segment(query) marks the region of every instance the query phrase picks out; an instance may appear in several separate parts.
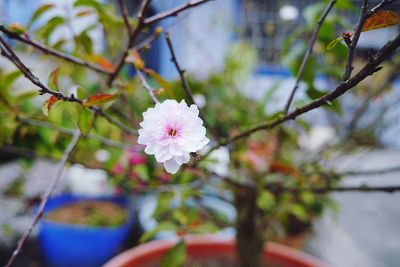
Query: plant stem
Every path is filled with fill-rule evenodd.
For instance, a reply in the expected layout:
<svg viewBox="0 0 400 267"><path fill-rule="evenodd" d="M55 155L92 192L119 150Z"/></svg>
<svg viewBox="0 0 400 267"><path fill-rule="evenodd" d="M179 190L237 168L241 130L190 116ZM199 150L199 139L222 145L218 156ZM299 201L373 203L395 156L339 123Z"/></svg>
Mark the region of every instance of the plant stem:
<svg viewBox="0 0 400 267"><path fill-rule="evenodd" d="M302 77L308 61L311 55L312 55L313 49L315 43L320 29L324 21L329 13L336 2L336 0L331 0L321 17L318 21L312 33L312 35L309 41L307 49L302 61L299 71L297 75L295 84L293 88L285 106L285 115L287 115L289 111L290 107L291 104L294 98L296 92L299 86L300 81Z"/></svg>
<svg viewBox="0 0 400 267"><path fill-rule="evenodd" d="M20 239L16 248L10 258L5 267L11 267L14 262L16 258L22 250L24 244L43 215L45 207L47 203L53 192L57 186L62 176L63 171L69 157L74 148L78 141L81 134L79 130L76 130L71 141L69 145L65 151L62 158L58 164L57 172L47 191L42 198L41 202L34 218L30 226Z"/></svg>
<svg viewBox="0 0 400 267"><path fill-rule="evenodd" d="M367 63L359 72L349 79L340 83L335 89L317 99L314 100L309 103L298 108L286 115L278 118L273 121L260 124L235 135L224 141L220 142L211 148L202 158L203 159L207 157L211 152L220 147L244 139L261 130L269 130L274 128L281 124L291 120L295 120L299 116L310 111L325 105L329 105L335 100L354 87L369 76L380 70L379 66L382 62L393 54L400 45L400 33L392 40L386 43L374 56L369 59Z"/></svg>
<svg viewBox="0 0 400 267"><path fill-rule="evenodd" d="M262 267L262 260L263 242L262 235L260 232L260 225L261 217L256 205L257 193L257 188L243 187L238 189L237 190L235 196L235 205L237 213L236 224L236 231L237 253L239 265L241 267Z"/></svg>
<svg viewBox="0 0 400 267"><path fill-rule="evenodd" d="M111 72L104 68L99 65L95 64L89 62L57 50L50 47L48 47L43 44L31 39L27 36L21 35L11 32L5 27L2 25L0 25L0 31L4 33L8 38L16 40L23 43L31 46L47 55L51 55L55 57L69 62L77 65L85 67L99 73L104 74L110 74Z"/></svg>

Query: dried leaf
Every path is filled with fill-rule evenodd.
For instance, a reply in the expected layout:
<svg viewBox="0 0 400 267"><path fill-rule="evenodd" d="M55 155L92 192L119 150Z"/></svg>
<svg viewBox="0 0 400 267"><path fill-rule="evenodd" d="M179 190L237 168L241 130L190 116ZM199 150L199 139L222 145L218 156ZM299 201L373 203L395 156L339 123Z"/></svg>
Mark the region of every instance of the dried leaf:
<svg viewBox="0 0 400 267"><path fill-rule="evenodd" d="M144 73L145 72L153 78L164 90L168 95L171 98L175 98L175 96L171 86L169 82L160 75L153 70L151 69L144 69Z"/></svg>
<svg viewBox="0 0 400 267"><path fill-rule="evenodd" d="M100 55L92 55L91 58L94 62L102 67L107 70L111 71L111 73L115 69L112 63L106 58Z"/></svg>
<svg viewBox="0 0 400 267"><path fill-rule="evenodd" d="M396 25L400 23L400 17L396 12L387 10L381 10L376 12L366 20L362 29L362 31L366 31L383 28L390 27Z"/></svg>
<svg viewBox="0 0 400 267"><path fill-rule="evenodd" d="M89 9L85 10L83 10L77 13L76 13L75 17L83 17L88 15L92 13L93 13L93 11Z"/></svg>
<svg viewBox="0 0 400 267"><path fill-rule="evenodd" d="M128 55L126 59L126 62L131 63L135 66L135 68L139 70L143 70L145 66L145 64L140 55L136 50L130 50Z"/></svg>
<svg viewBox="0 0 400 267"><path fill-rule="evenodd" d="M9 25L8 25L7 29L11 32L15 33L19 35L27 33L27 29L22 25L19 23L13 23Z"/></svg>
<svg viewBox="0 0 400 267"><path fill-rule="evenodd" d="M269 165L269 167L270 171L289 175L296 177L300 177L301 175L299 171L292 165L287 164L275 161Z"/></svg>
<svg viewBox="0 0 400 267"><path fill-rule="evenodd" d="M60 70L60 67L55 68L50 74L48 78L48 82L47 83L49 87L53 90L60 91L58 83L59 74Z"/></svg>

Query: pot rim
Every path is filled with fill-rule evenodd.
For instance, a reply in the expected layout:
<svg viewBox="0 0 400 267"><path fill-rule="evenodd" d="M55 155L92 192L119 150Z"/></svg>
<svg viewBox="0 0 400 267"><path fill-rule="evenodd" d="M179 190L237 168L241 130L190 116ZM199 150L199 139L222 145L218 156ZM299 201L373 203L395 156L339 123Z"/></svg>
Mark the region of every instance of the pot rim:
<svg viewBox="0 0 400 267"><path fill-rule="evenodd" d="M173 246L180 238L169 238L167 239L151 241L130 249L118 255L106 263L103 267L116 267L123 266L136 258L154 258L155 254L160 255ZM279 244L272 242L267 242L264 246L264 257L266 257L268 252L268 257L284 258L297 266L322 267L326 267L327 265L316 258L301 251ZM184 237L184 239L188 247L195 247L200 250L211 250L218 247L218 251L231 253L235 251L235 239L230 237L223 237L210 234L205 235L188 235Z"/></svg>

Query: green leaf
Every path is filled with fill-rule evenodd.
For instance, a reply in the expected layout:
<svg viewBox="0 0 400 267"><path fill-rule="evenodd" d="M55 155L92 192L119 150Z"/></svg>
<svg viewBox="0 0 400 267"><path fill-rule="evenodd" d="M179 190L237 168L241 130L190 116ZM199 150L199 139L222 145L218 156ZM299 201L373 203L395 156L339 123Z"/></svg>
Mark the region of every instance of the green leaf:
<svg viewBox="0 0 400 267"><path fill-rule="evenodd" d="M99 3L99 2L92 0L78 0L74 2L74 7L86 6L91 7L97 10L100 10L102 8L102 4Z"/></svg>
<svg viewBox="0 0 400 267"><path fill-rule="evenodd" d="M311 85L309 83L306 93L309 97L313 100L317 99L325 95L325 92L323 92L317 89Z"/></svg>
<svg viewBox="0 0 400 267"><path fill-rule="evenodd" d="M59 74L60 70L60 67L55 68L50 74L48 78L48 82L47 83L49 87L53 90L58 91L60 91L58 83Z"/></svg>
<svg viewBox="0 0 400 267"><path fill-rule="evenodd" d="M97 94L89 97L83 101L83 105L87 107L94 106L100 106L110 102L113 101L118 98L118 94Z"/></svg>
<svg viewBox="0 0 400 267"><path fill-rule="evenodd" d="M170 209L171 203L174 197L174 193L172 192L163 192L157 195L157 206L155 211L154 212L153 216L155 217L159 214L164 212L165 211Z"/></svg>
<svg viewBox="0 0 400 267"><path fill-rule="evenodd" d="M329 51L330 51L335 48L339 41L340 42L342 39L342 37L339 37L339 38L332 40L327 46L326 50Z"/></svg>
<svg viewBox="0 0 400 267"><path fill-rule="evenodd" d="M275 197L271 192L263 190L263 191L260 192L257 199L257 206L261 209L268 212L269 211L274 207L276 203L275 201Z"/></svg>
<svg viewBox="0 0 400 267"><path fill-rule="evenodd" d="M311 5L306 7L303 12L303 15L309 27L314 27L322 13L325 7L325 4L320 2L321 3L313 4Z"/></svg>
<svg viewBox="0 0 400 267"><path fill-rule="evenodd" d="M53 43L52 48L58 50L62 50L63 46L67 43L67 40L63 39L58 40L54 45Z"/></svg>
<svg viewBox="0 0 400 267"><path fill-rule="evenodd" d="M148 167L146 165L140 164L141 165L136 165L133 167L133 171L139 175L140 179L146 182L150 180L150 176L149 174Z"/></svg>
<svg viewBox="0 0 400 267"><path fill-rule="evenodd" d="M34 97L38 96L38 95L37 91L27 91L22 93L21 93L16 96L15 98L15 102L18 103L28 100Z"/></svg>
<svg viewBox="0 0 400 267"><path fill-rule="evenodd" d="M56 17L51 18L46 24L36 31L36 34L41 38L43 38L47 43L50 36L57 27L63 24L64 24L65 20L64 18L59 16L54 16Z"/></svg>
<svg viewBox="0 0 400 267"><path fill-rule="evenodd" d="M182 211L183 210L178 209L173 212L173 216L176 220L177 221L178 221L180 225L187 225L188 223L188 219L187 214Z"/></svg>
<svg viewBox="0 0 400 267"><path fill-rule="evenodd" d="M218 231L219 231L219 229L214 223L210 222L206 222L197 226L192 230L191 231L192 233L201 234L205 234L214 233Z"/></svg>
<svg viewBox="0 0 400 267"><path fill-rule="evenodd" d="M37 9L36 10L33 15L28 25L28 28L30 28L30 27L42 14L51 9L54 7L54 4L47 3L42 5Z"/></svg>
<svg viewBox="0 0 400 267"><path fill-rule="evenodd" d="M313 100L317 99L325 95L326 93L317 89L310 84L308 84L308 88L306 92L307 95ZM327 108L333 111L339 115L342 115L343 113L340 103L338 100L335 100L327 104L329 105L325 105L322 107Z"/></svg>
<svg viewBox="0 0 400 267"><path fill-rule="evenodd" d="M300 195L300 199L307 205L311 205L315 201L315 197L313 193L309 192L302 192Z"/></svg>
<svg viewBox="0 0 400 267"><path fill-rule="evenodd" d="M77 98L81 100L85 98L85 96L83 88L79 87L76 89L77 94Z"/></svg>
<svg viewBox="0 0 400 267"><path fill-rule="evenodd" d="M356 10L356 8L353 4L351 0L337 0L336 5L335 3L335 7L336 9L349 10L347 11L352 10ZM327 0L326 2L328 2Z"/></svg>
<svg viewBox="0 0 400 267"><path fill-rule="evenodd" d="M83 135L86 136L88 135L94 124L95 119L95 115L89 110L85 108L82 108L80 113L79 115L78 126Z"/></svg>
<svg viewBox="0 0 400 267"><path fill-rule="evenodd" d="M87 54L92 54L93 50L93 43L92 39L91 39L86 31L83 31L82 33L77 36L76 35L76 40L77 44L79 44Z"/></svg>
<svg viewBox="0 0 400 267"><path fill-rule="evenodd" d="M299 71L306 49L306 45L303 43L299 43L292 48L289 53L285 55L282 59L282 62L285 67L289 68L293 76L297 76L297 74ZM316 60L315 56L311 56L308 60L308 61L304 69L303 75L302 76L302 80L307 82L311 82L314 80L315 72Z"/></svg>
<svg viewBox="0 0 400 267"><path fill-rule="evenodd" d="M17 70L6 74L2 81L1 82L1 90L5 90L10 88L13 83L22 75L22 72L19 70Z"/></svg>
<svg viewBox="0 0 400 267"><path fill-rule="evenodd" d="M180 240L177 244L168 251L163 257L161 261L161 267L179 267L183 266L186 256L186 245L184 241Z"/></svg>
<svg viewBox="0 0 400 267"><path fill-rule="evenodd" d="M324 75L332 77L339 80L342 78L343 73L343 69L339 66L332 64L325 64L327 65L319 66L318 71L319 69L318 73L320 73Z"/></svg>
<svg viewBox="0 0 400 267"><path fill-rule="evenodd" d="M166 222L160 222L157 226L157 227L151 230L144 233L141 237L139 241L141 243L145 242L149 240L155 236L155 235L161 231L165 231L176 232L178 228L178 226L172 222L168 221L164 221Z"/></svg>
<svg viewBox="0 0 400 267"><path fill-rule="evenodd" d="M19 35L26 34L27 32L27 30L22 24L18 23L13 23L9 25L8 24L7 28L9 31Z"/></svg>
<svg viewBox="0 0 400 267"><path fill-rule="evenodd" d="M308 219L308 215L304 207L298 204L291 204L289 207L289 212L295 216L298 219L302 221L307 221Z"/></svg>
<svg viewBox="0 0 400 267"><path fill-rule="evenodd" d="M268 116L266 120L267 122L271 122L282 118L285 116L284 112L280 111L278 111Z"/></svg>

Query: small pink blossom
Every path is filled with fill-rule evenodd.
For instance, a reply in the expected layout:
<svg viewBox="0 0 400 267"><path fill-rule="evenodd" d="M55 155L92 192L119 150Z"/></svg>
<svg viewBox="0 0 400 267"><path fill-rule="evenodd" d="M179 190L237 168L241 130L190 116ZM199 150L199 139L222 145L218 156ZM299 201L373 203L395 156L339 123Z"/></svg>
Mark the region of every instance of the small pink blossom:
<svg viewBox="0 0 400 267"><path fill-rule="evenodd" d="M202 126L203 122L199 117L199 111L196 105L188 106L183 99L179 104L176 100L167 100L162 103L158 103L154 108L149 108L143 115L143 120L139 125L143 128L139 130L138 144L146 145L145 153L155 156L157 162L163 163L166 171L172 174L176 173L181 165L187 163L190 159L190 153L195 152L203 148L209 141L206 136L206 129Z"/></svg>
<svg viewBox="0 0 400 267"><path fill-rule="evenodd" d="M136 165L145 164L146 162L146 161L145 157L144 157L137 152L132 150L132 151L129 152L129 163L132 165Z"/></svg>
<svg viewBox="0 0 400 267"><path fill-rule="evenodd" d="M112 172L116 175L118 175L123 173L123 166L121 164L117 164L113 167Z"/></svg>

